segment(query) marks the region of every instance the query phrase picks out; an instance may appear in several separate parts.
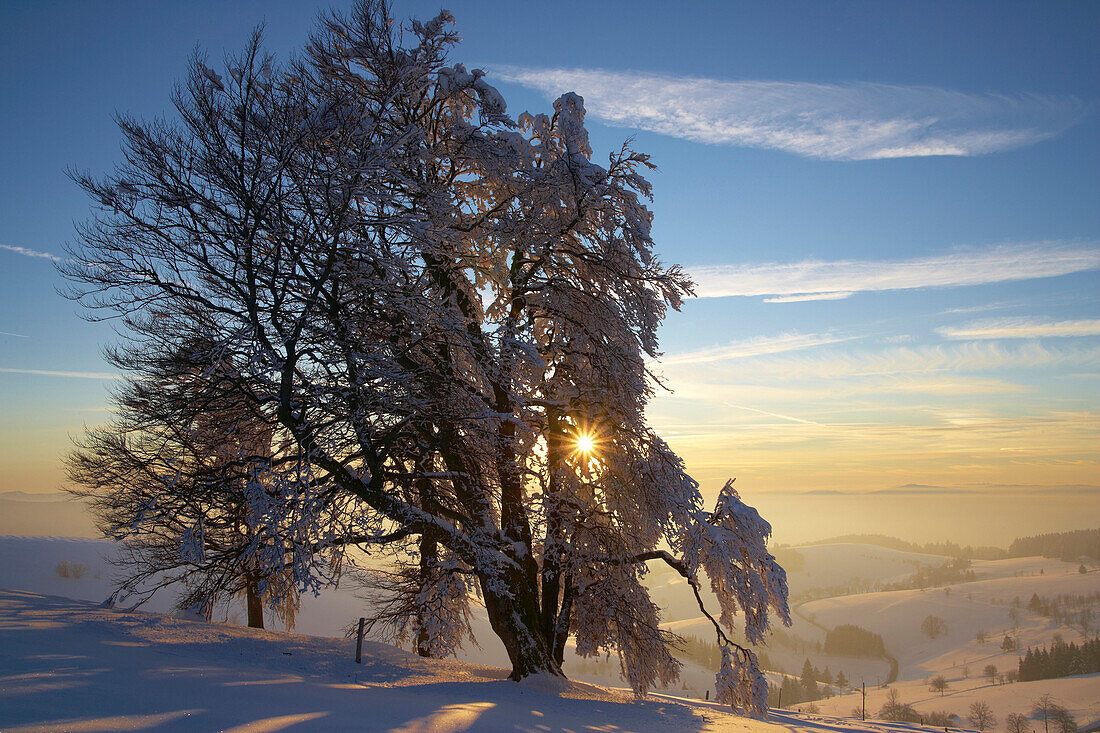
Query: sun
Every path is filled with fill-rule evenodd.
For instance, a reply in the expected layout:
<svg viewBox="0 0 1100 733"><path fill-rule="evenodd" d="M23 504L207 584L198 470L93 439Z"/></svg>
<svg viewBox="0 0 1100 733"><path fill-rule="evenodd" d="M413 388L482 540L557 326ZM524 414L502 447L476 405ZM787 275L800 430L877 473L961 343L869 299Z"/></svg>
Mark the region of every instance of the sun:
<svg viewBox="0 0 1100 733"><path fill-rule="evenodd" d="M587 433L581 433L576 437L575 448L576 452L585 454L589 454L593 452L595 448L595 442L593 436Z"/></svg>

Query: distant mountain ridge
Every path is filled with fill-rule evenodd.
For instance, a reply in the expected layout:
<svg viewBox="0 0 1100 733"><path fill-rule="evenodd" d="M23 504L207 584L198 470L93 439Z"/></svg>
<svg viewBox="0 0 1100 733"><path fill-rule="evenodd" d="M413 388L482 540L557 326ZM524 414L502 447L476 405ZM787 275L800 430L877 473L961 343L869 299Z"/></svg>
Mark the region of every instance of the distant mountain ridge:
<svg viewBox="0 0 1100 733"><path fill-rule="evenodd" d="M882 534L852 534L836 536L804 544L800 546L814 546L845 543L867 544L907 552L941 555L954 558L993 560L1033 556L1042 556L1070 561L1074 561L1081 557L1100 558L1100 529L1085 529L1023 537L1013 541L1007 550L991 546L961 546L953 542L936 542L921 544Z"/></svg>
<svg viewBox="0 0 1100 733"><path fill-rule="evenodd" d="M11 491L0 492L0 500L35 502L51 502L72 501L72 496L65 492L56 491L36 493L15 490Z"/></svg>
<svg viewBox="0 0 1100 733"><path fill-rule="evenodd" d="M102 533L98 531L83 502L64 492L54 492L38 494L21 491L0 492L0 535L77 537L82 538L102 538Z"/></svg>

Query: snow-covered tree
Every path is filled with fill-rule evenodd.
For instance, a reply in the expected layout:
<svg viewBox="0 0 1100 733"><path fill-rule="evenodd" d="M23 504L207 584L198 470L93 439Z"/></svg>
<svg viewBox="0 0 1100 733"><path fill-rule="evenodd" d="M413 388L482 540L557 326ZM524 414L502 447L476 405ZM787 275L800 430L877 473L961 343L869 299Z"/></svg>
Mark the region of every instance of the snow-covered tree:
<svg viewBox="0 0 1100 733"><path fill-rule="evenodd" d="M177 122L122 121L126 161L108 178L76 177L101 208L64 269L87 304L125 318L131 339L118 352L140 380L143 362L189 338L208 345L206 379L232 383L273 430L273 440L306 462L295 510L315 552L337 559L348 544L385 545L399 565L387 608L419 646L446 652L462 640L470 594L479 594L512 662L512 678L561 673L565 642L572 633L581 656L616 650L625 676L638 693L676 678L679 667L642 579L649 561L664 562L685 578L723 647L717 697L750 714L765 714L767 686L752 651L726 636L740 613L749 645L762 642L773 612L789 624L785 574L765 546L771 528L727 482L710 512L682 462L644 421L645 406L658 385L646 362L659 356L656 332L668 307L677 308L692 286L680 270L657 260L650 232L648 157L624 145L602 165L594 162L581 97L566 92L548 113L508 117L504 100L480 72L446 60L456 38L449 13L401 28L382 2L365 2L322 23L301 61L284 70L260 52L258 39L220 75L198 60L177 102ZM303 551L290 558L298 580L311 578L319 566ZM718 598L717 619L701 601L704 581Z"/></svg>
<svg viewBox="0 0 1100 733"><path fill-rule="evenodd" d="M105 424L87 430L67 460L71 492L85 499L102 533L121 542L117 563L121 578L112 599L137 606L163 587L176 584L184 587L176 602L180 608L198 611L209 618L214 604L235 596L244 597L249 627L264 627L263 600L292 628L299 600L291 565L283 560L294 540L286 516L269 516L288 502L278 495L280 484L288 484L278 465L270 426L252 411L253 404L200 378L206 366L192 357L208 353L207 345L193 343L143 366L145 379L128 381L115 394L116 415Z"/></svg>

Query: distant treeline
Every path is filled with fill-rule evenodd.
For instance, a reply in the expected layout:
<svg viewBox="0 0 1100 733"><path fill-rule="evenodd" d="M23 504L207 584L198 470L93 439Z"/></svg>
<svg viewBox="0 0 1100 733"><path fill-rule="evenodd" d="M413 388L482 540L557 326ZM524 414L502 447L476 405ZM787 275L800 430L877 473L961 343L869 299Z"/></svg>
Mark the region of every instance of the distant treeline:
<svg viewBox="0 0 1100 733"><path fill-rule="evenodd" d="M1100 636L1086 641L1079 646L1073 643L1068 644L1058 637L1049 649L1043 647L1033 650L1029 648L1024 657L1019 660L1018 679L1022 682L1100 672Z"/></svg>
<svg viewBox="0 0 1100 733"><path fill-rule="evenodd" d="M1095 559L1100 557L1100 529L1044 534L1016 539L1009 547L1009 556L1016 557L1038 555L1072 562L1083 556Z"/></svg>
<svg viewBox="0 0 1100 733"><path fill-rule="evenodd" d="M1080 626L1083 633L1086 637L1093 625L1092 608L1093 604L1100 600L1100 591L1088 594L1061 594L1053 598L1041 597L1035 592L1028 603L1028 609L1038 615L1054 619L1057 623L1072 626Z"/></svg>
<svg viewBox="0 0 1100 733"><path fill-rule="evenodd" d="M690 659L707 669L717 672L721 665L721 648L717 643L703 639L693 635L682 636L674 651L674 655L682 659ZM776 670L766 652L760 652L757 657L761 670Z"/></svg>
<svg viewBox="0 0 1100 733"><path fill-rule="evenodd" d="M785 546L778 546L771 550L773 555L787 573L798 572L802 570L805 566L805 560L802 554L792 548Z"/></svg>
<svg viewBox="0 0 1100 733"><path fill-rule="evenodd" d="M997 560L1007 558L1008 554L1004 549L990 546L961 546L952 542L937 542L922 544L910 542L894 537L878 534L848 534L829 538L812 543L814 545L845 543L853 543L868 544L906 552L930 554L971 559Z"/></svg>
<svg viewBox="0 0 1100 733"><path fill-rule="evenodd" d="M920 566L913 575L895 583L873 582L860 579L845 584L808 588L790 597L791 603L800 603L815 599L864 593L936 587L977 580L977 576L970 568L971 560L957 557L938 566Z"/></svg>
<svg viewBox="0 0 1100 733"><path fill-rule="evenodd" d="M838 626L827 632L825 642L824 649L827 654L846 656L881 658L886 654L883 640L880 635L855 625L846 624Z"/></svg>
<svg viewBox="0 0 1100 733"><path fill-rule="evenodd" d="M957 557L939 566L920 566L913 575L900 583L886 584L883 590L898 590L935 587L940 587L962 582L972 582L977 579L975 573L970 568L971 563L970 559Z"/></svg>
<svg viewBox="0 0 1100 733"><path fill-rule="evenodd" d="M851 534L827 538L810 544L815 545L843 543L855 543L868 544L908 552L933 554L956 558L991 560L1040 555L1072 562L1083 556L1095 559L1100 558L1100 529L1091 529L1037 535L1015 539L1007 550L990 546L961 546L952 542L937 542L920 544L881 534Z"/></svg>
<svg viewBox="0 0 1100 733"><path fill-rule="evenodd" d="M827 666L823 672L816 667L806 658L800 679L784 676L780 685L769 684L768 706L773 707L781 707L788 708L793 705L832 697L834 692L831 686L835 684L843 690L849 684L843 671L839 671L835 679Z"/></svg>

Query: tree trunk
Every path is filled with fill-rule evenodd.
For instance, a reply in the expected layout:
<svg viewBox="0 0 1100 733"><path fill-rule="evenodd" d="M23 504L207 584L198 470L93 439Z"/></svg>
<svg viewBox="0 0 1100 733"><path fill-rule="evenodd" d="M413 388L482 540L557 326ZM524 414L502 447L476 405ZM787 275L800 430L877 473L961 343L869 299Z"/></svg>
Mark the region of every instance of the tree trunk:
<svg viewBox="0 0 1100 733"><path fill-rule="evenodd" d="M541 617L536 590L523 582L523 572L517 569L507 571L505 583L510 596L486 581L484 577L480 578L482 591L491 626L503 643L512 664L512 672L508 678L517 681L533 674L547 674L564 677L560 664L555 660L552 648L541 632Z"/></svg>
<svg viewBox="0 0 1100 733"><path fill-rule="evenodd" d="M434 538L434 532L426 531L420 540L420 556L419 563L421 591L425 590L426 584L431 583L438 554L437 542ZM430 641L422 620L418 617L417 622L418 630L415 641L416 653L423 657L431 657Z"/></svg>
<svg viewBox="0 0 1100 733"><path fill-rule="evenodd" d="M558 505L560 489L560 479L558 468L563 458L564 427L556 409L547 408L547 418L549 427L548 444L548 462L550 473L547 489L547 510L545 536L541 578L542 582L541 599L542 627L541 632L553 651L556 660L560 666L563 660L558 654L556 642L559 617L558 606L561 589L561 544L563 540L561 509Z"/></svg>
<svg viewBox="0 0 1100 733"><path fill-rule="evenodd" d="M248 627L264 629L263 603L258 588L258 582L254 576L250 574L247 578L246 583L246 604L248 620Z"/></svg>
<svg viewBox="0 0 1100 733"><path fill-rule="evenodd" d="M564 652L570 629L571 621L571 613L576 590L570 575L566 574L562 601L555 625L553 643L553 655L560 668L564 662Z"/></svg>

